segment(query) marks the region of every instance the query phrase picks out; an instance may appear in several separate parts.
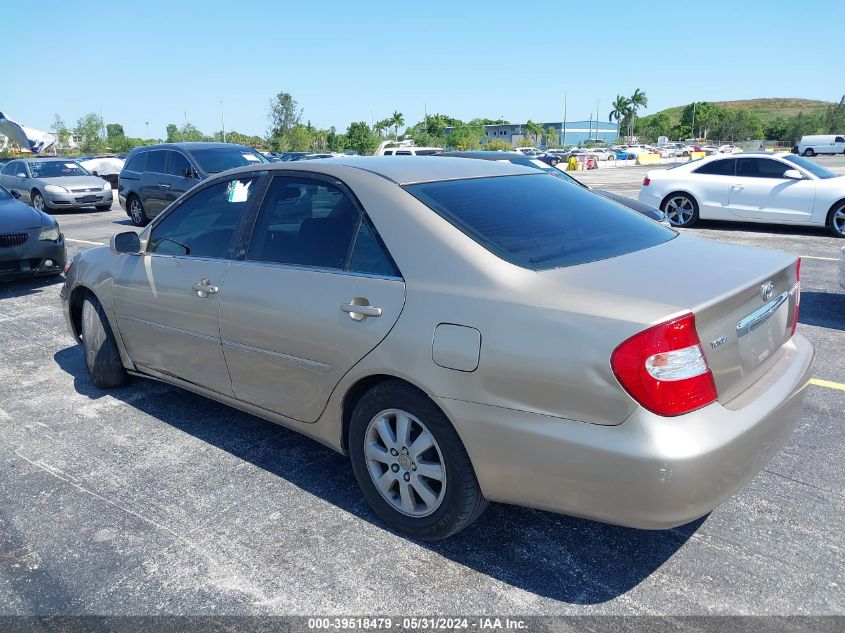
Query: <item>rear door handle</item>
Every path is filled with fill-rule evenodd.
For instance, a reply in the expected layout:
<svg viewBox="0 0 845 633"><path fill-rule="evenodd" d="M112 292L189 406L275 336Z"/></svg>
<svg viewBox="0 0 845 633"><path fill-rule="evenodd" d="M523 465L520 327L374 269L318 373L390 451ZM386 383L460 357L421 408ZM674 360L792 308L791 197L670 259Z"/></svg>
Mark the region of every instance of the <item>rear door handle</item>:
<svg viewBox="0 0 845 633"><path fill-rule="evenodd" d="M370 305L366 299L356 297L352 303L347 303L341 304L340 309L349 314L350 318L357 321L362 321L369 317L380 317L383 311L381 307Z"/></svg>
<svg viewBox="0 0 845 633"><path fill-rule="evenodd" d="M733 187L731 188L738 189L744 189L744 185L740 184L735 184L731 186Z"/></svg>
<svg viewBox="0 0 845 633"><path fill-rule="evenodd" d="M159 183L159 187L163 189L170 189L172 186L170 184L164 183Z"/></svg>
<svg viewBox="0 0 845 633"><path fill-rule="evenodd" d="M204 279L199 282L192 285L192 290L197 293L200 298L204 298L211 294L217 294L219 291L219 287L210 284L210 282L208 279Z"/></svg>

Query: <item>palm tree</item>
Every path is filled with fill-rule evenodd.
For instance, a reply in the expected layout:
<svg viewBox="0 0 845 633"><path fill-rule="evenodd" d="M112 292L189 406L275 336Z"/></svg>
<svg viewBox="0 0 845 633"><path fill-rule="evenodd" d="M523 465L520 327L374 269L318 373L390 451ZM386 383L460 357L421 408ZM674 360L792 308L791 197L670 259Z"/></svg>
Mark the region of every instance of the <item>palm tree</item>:
<svg viewBox="0 0 845 633"><path fill-rule="evenodd" d="M622 120L628 116L629 108L630 104L629 99L617 93L617 96L613 103L613 108L608 115L609 121L617 121L617 139L620 135L620 128Z"/></svg>
<svg viewBox="0 0 845 633"><path fill-rule="evenodd" d="M648 100L644 92L637 88L628 100L629 105L631 109L631 117L629 121L630 131L630 136L633 136L634 128L634 122L639 108L641 107L645 108L648 104Z"/></svg>
<svg viewBox="0 0 845 633"><path fill-rule="evenodd" d="M525 131L529 136L533 137L535 145L539 145L541 144L540 140L544 132L544 130L541 124L528 120L524 127Z"/></svg>
<svg viewBox="0 0 845 633"><path fill-rule="evenodd" d="M398 140L398 127L405 125L403 114L395 110L389 119L390 125L394 126L394 132L395 140Z"/></svg>

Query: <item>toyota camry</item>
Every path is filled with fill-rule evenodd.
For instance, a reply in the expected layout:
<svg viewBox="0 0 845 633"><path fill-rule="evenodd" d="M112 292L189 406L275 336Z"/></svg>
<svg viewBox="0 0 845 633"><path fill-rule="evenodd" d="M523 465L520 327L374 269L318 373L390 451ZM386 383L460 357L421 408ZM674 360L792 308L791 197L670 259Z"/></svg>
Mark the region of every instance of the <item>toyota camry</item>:
<svg viewBox="0 0 845 633"><path fill-rule="evenodd" d="M811 344L796 330L800 301L800 260L789 254L716 242L679 233L541 171L507 163L451 158L346 157L296 163L257 164L222 173L196 185L156 218L140 235L130 231L113 236L110 246L89 249L74 259L61 294L67 324L82 347L92 382L101 389L123 384L130 375L154 378L206 396L296 430L348 455L363 495L386 524L419 539L442 539L473 523L489 501L517 504L641 528L660 529L684 524L711 511L763 469L788 438L799 419L814 354Z"/></svg>

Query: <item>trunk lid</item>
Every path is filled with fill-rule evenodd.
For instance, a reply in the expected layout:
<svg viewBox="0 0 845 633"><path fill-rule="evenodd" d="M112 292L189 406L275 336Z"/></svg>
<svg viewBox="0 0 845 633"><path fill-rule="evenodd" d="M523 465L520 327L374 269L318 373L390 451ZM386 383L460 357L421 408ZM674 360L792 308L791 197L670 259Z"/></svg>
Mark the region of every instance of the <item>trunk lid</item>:
<svg viewBox="0 0 845 633"><path fill-rule="evenodd" d="M791 337L793 320L799 296L796 274L797 256L786 253L730 244L682 234L670 241L654 247L611 259L538 273L545 280L566 290L559 302L570 304L573 296L601 316L613 317L630 322L634 333L685 312L693 312L702 348L716 383L719 403L725 404L750 387L784 353L782 347Z"/></svg>

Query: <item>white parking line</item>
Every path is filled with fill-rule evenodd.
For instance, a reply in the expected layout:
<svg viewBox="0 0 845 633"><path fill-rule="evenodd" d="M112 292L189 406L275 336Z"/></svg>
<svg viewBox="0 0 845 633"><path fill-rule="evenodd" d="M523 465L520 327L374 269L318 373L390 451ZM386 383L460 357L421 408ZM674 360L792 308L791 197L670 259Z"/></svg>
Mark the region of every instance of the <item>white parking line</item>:
<svg viewBox="0 0 845 633"><path fill-rule="evenodd" d="M104 245L104 243L84 240L76 239L65 237L65 240L71 242L87 244L94 245Z"/></svg>
<svg viewBox="0 0 845 633"><path fill-rule="evenodd" d="M801 255L800 257L803 259L819 260L826 261L838 261L838 258L825 257L811 256Z"/></svg>

